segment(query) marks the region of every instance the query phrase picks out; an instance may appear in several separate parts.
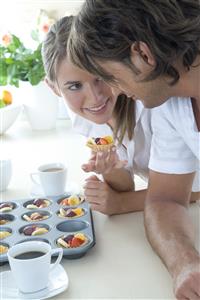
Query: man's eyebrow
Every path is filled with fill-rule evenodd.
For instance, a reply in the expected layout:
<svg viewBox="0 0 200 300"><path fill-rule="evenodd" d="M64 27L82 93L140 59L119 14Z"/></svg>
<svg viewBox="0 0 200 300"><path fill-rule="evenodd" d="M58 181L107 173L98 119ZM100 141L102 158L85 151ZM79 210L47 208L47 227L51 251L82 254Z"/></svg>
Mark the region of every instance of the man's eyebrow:
<svg viewBox="0 0 200 300"><path fill-rule="evenodd" d="M64 85L75 84L77 84L81 82L79 81L68 81L64 83Z"/></svg>

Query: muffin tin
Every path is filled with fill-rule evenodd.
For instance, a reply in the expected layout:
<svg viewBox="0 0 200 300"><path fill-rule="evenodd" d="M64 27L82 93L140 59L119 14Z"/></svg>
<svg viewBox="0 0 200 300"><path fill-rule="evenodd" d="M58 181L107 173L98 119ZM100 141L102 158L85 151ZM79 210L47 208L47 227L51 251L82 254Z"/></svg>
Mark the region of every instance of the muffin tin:
<svg viewBox="0 0 200 300"><path fill-rule="evenodd" d="M65 258L72 259L82 257L95 243L95 238L92 214L88 204L86 201L81 201L79 205L75 206L64 206L59 203L65 198L71 196L67 194L60 197L52 197L44 198L50 201L50 205L44 208L32 209L26 208L27 204L31 203L36 199L27 199L13 200L8 202L13 204L13 208L10 212L0 213L0 219L2 224L0 226L0 231L7 231L12 234L0 240L0 244L9 248L15 244L32 240L44 241L51 244L52 248L58 248L57 239L73 234L81 233L85 235L87 239L87 243L75 248L63 248L63 254ZM82 208L85 213L81 216L77 216L73 218L58 217L59 208L70 208L68 209ZM39 228L44 228L48 230L48 232L38 235L25 235L23 232L24 228L30 225ZM48 218L41 220L27 221L23 219L23 215L29 215L38 211L41 215L48 216ZM7 262L7 254L0 254L0 262Z"/></svg>

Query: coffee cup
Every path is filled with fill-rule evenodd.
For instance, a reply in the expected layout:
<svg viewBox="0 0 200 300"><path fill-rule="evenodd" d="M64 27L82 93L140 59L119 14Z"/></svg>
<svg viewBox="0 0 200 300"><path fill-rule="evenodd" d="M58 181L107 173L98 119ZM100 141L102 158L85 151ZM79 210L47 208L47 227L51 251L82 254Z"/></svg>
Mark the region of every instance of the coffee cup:
<svg viewBox="0 0 200 300"><path fill-rule="evenodd" d="M0 160L0 191L2 191L6 190L10 182L12 174L12 169L11 160L9 159L4 159Z"/></svg>
<svg viewBox="0 0 200 300"><path fill-rule="evenodd" d="M38 171L30 175L32 180L36 185L40 185L45 195L46 196L59 196L64 194L65 193L65 189L67 177L67 169L65 165L61 163L49 163L51 164L46 164L39 166Z"/></svg>
<svg viewBox="0 0 200 300"><path fill-rule="evenodd" d="M59 264L62 258L63 254L63 248L52 249L48 243L40 241L28 241L13 246L7 251L8 259L11 269L12 274L15 280L19 290L23 293L33 293L42 290L46 288L48 284L50 272ZM51 256L54 254L58 254L58 257L55 263L51 265Z"/></svg>

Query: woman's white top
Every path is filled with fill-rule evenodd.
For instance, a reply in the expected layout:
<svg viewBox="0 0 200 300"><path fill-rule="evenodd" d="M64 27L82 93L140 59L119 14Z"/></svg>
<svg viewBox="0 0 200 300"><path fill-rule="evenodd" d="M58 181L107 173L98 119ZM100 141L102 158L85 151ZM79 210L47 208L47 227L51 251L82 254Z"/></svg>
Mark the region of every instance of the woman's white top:
<svg viewBox="0 0 200 300"><path fill-rule="evenodd" d="M174 99L172 98L162 105L153 109L146 109L138 99L136 102L136 112L135 116L136 122L133 139L130 141L126 134L121 145L117 149L120 159L128 161L127 168L130 172L132 176L138 175L148 183L148 174L150 169L163 173L174 174L183 174L197 171L193 186L193 191L200 191L199 172L200 172L199 163L199 158L200 154L196 148L199 140L199 132L197 132L196 124L194 118L190 99ZM74 130L78 133L86 137L95 137L107 135L112 135L112 130L107 124L96 124L77 115L72 112L67 108Z"/></svg>

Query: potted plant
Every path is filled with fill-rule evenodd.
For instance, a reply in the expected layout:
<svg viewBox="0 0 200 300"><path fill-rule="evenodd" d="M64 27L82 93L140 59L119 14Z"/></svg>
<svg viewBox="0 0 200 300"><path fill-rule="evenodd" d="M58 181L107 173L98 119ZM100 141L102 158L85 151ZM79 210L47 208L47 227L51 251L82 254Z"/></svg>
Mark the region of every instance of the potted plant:
<svg viewBox="0 0 200 300"><path fill-rule="evenodd" d="M20 89L18 93L16 90L16 95L22 99L27 116L32 128L35 129L51 129L55 127L58 110L58 100L46 85L44 81L45 75L42 59L41 50L42 43L39 40L39 35L36 35L38 29L31 34L38 38L37 48L33 49L30 49L26 47L19 37L13 34L6 34L2 37L2 41L0 45L0 86L13 86Z"/></svg>
<svg viewBox="0 0 200 300"><path fill-rule="evenodd" d="M0 45L0 85L2 86L9 85L13 85L19 87L21 81L25 82L29 82L33 86L38 84L44 79L45 75L41 54L41 43L39 43L38 47L34 50L26 48L21 41L16 35L11 34L7 34L2 37L3 44Z"/></svg>

